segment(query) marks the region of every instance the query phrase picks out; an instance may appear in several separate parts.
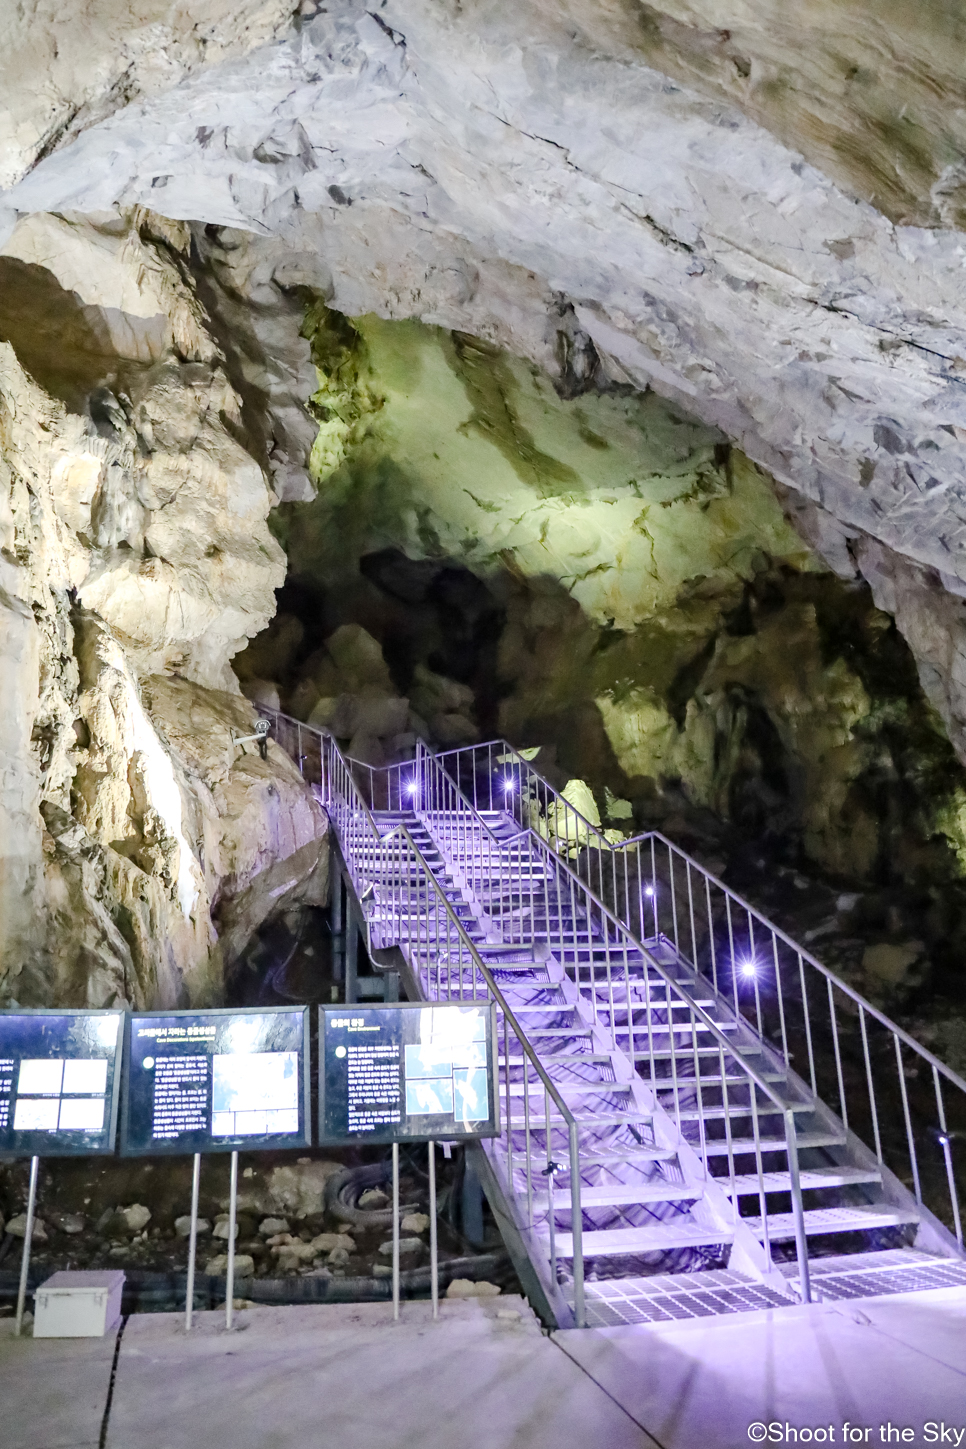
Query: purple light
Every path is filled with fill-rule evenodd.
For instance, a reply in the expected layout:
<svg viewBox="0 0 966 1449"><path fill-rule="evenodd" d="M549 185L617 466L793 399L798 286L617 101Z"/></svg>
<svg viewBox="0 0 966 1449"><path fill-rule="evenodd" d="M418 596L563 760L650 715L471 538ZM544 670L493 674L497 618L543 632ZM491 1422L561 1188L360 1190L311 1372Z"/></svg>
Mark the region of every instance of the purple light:
<svg viewBox="0 0 966 1449"><path fill-rule="evenodd" d="M512 776L504 779L503 786L505 792L509 793L514 791L515 787L515 782Z"/></svg>
<svg viewBox="0 0 966 1449"><path fill-rule="evenodd" d="M740 963L740 972L747 978L752 978L756 975L757 965L753 960L747 960Z"/></svg>
<svg viewBox="0 0 966 1449"><path fill-rule="evenodd" d="M649 897L653 897L654 893L654 886L649 885L645 887L645 895Z"/></svg>
<svg viewBox="0 0 966 1449"><path fill-rule="evenodd" d="M415 780L410 780L405 785L406 793L410 796L415 796L418 790L418 782Z"/></svg>

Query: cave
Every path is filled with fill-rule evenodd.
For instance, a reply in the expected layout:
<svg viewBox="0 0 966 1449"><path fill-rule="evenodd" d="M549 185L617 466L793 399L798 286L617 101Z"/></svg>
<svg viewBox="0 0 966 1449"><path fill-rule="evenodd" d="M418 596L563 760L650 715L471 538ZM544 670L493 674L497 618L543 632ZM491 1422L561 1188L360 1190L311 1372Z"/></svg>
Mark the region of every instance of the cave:
<svg viewBox="0 0 966 1449"><path fill-rule="evenodd" d="M966 227L965 18L949 1L814 4L529 0L527 4L204 0L188 9L28 2L4 20L0 137L0 1025L40 1012L114 1013L119 1021L302 1012L307 1030L299 1145L206 1156L200 1195L186 1156L15 1152L13 1077L0 1075L0 1326L16 1313L49 1272L126 1272L123 1326L179 1313L199 1214L197 1313L232 1320L235 1259L244 1264L240 1316L374 1314L403 1283L404 1313L437 1312L429 1253L456 1333L592 1333L702 1317L720 1328L854 1298L869 1307L921 1290L924 1315L966 1290L962 1143L966 1140L966 655L964 239ZM393 1193L389 1141L323 1140L329 1022L335 1009L405 1014L495 1002L489 1137L416 1135L402 1147L403 1276L386 1266ZM707 1386L635 1419L613 1366L600 1382L652 1443L715 1443ZM829 1421L843 1406L813 1369L803 1397L748 1395L722 1430L743 1441L752 1420ZM890 1423L950 1419L957 1396L919 1397L897 1374ZM97 1431L56 1442L115 1444L110 1395ZM451 1104L467 1087L473 1054L453 1057ZM938 1346L949 1326L930 1317L923 1338ZM793 1332L767 1352L804 1353ZM119 1111L129 1112L129 1037Z"/></svg>

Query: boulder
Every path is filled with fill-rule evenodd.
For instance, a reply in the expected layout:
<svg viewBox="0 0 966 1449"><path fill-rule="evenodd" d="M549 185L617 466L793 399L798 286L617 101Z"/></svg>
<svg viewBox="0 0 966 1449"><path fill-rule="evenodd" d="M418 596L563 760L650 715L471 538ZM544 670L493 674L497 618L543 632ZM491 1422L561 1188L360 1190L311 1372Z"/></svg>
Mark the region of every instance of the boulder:
<svg viewBox="0 0 966 1449"><path fill-rule="evenodd" d="M352 689L367 685L379 686L387 695L393 693L393 686L380 644L359 624L345 624L338 629L326 640L326 650L348 689Z"/></svg>
<svg viewBox="0 0 966 1449"><path fill-rule="evenodd" d="M174 1230L179 1238L186 1238L190 1237L191 1219L190 1214L177 1217L174 1222ZM198 1236L203 1236L211 1233L212 1225L208 1219L198 1218L196 1231Z"/></svg>
<svg viewBox="0 0 966 1449"><path fill-rule="evenodd" d="M24 1239L26 1232L26 1214L18 1214L6 1223L6 1233L13 1237ZM44 1242L48 1241L45 1225L41 1219L35 1217L32 1229L32 1242Z"/></svg>
<svg viewBox="0 0 966 1449"><path fill-rule="evenodd" d="M283 1218L273 1217L266 1217L260 1223L258 1229L259 1234L264 1237L269 1238L273 1237L279 1234L288 1233L289 1228L289 1224L287 1220Z"/></svg>
<svg viewBox="0 0 966 1449"><path fill-rule="evenodd" d="M866 977L881 988L893 990L902 986L910 970L924 955L925 947L921 941L910 941L900 944L880 943L866 947L862 959L862 968Z"/></svg>
<svg viewBox="0 0 966 1449"><path fill-rule="evenodd" d="M402 1232L418 1235L424 1233L430 1225L430 1219L427 1214L419 1213L412 1213L402 1218L400 1225Z"/></svg>
<svg viewBox="0 0 966 1449"><path fill-rule="evenodd" d="M499 1296L502 1291L500 1287L485 1280L477 1282L465 1279L453 1279L448 1286L445 1297L452 1299L489 1298Z"/></svg>
<svg viewBox="0 0 966 1449"><path fill-rule="evenodd" d="M400 1256L414 1255L422 1252L425 1246L421 1239L414 1237L401 1237L399 1241L399 1250ZM388 1257L392 1257L393 1247L392 1241L390 1240L381 1244L378 1250L379 1254Z"/></svg>
<svg viewBox="0 0 966 1449"><path fill-rule="evenodd" d="M277 1166L260 1178L252 1179L241 1186L238 1196L238 1210L258 1215L275 1216L298 1220L325 1212L325 1187L329 1177L344 1170L341 1164L320 1160L308 1159L304 1162L288 1163Z"/></svg>
<svg viewBox="0 0 966 1449"><path fill-rule="evenodd" d="M355 1240L347 1234L326 1232L318 1235L312 1241L310 1245L316 1253L329 1252L342 1250L348 1252L353 1252L356 1248Z"/></svg>
<svg viewBox="0 0 966 1449"><path fill-rule="evenodd" d="M137 1233L143 1231L152 1216L151 1210L142 1204L136 1203L120 1210L130 1232Z"/></svg>
<svg viewBox="0 0 966 1449"><path fill-rule="evenodd" d="M83 1232L87 1224L85 1218L77 1214L55 1211L48 1211L47 1220L56 1228L65 1234L74 1236Z"/></svg>
<svg viewBox="0 0 966 1449"><path fill-rule="evenodd" d="M234 1274L236 1279L254 1275L254 1260L250 1255L242 1254L236 1254L234 1262ZM227 1273L228 1254L221 1254L209 1260L205 1266L204 1272L209 1276L223 1276Z"/></svg>

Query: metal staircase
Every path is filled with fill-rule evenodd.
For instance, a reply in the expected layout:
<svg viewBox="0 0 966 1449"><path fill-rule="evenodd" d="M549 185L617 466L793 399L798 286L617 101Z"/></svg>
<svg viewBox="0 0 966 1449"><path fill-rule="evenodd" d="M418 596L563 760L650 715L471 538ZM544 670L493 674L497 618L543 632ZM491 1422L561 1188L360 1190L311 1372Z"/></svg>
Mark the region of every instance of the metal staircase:
<svg viewBox="0 0 966 1449"><path fill-rule="evenodd" d="M953 1142L966 1128L966 1083L671 842L653 831L630 840L613 840L566 801L511 747L502 742L436 755L419 745L416 761L379 770L344 758L332 738L275 714L274 735L320 788L373 952L397 950L411 994L428 999L496 998L499 1024L501 1135L483 1148L486 1189L525 1285L546 1317L560 1324L615 1323L966 1282Z"/></svg>

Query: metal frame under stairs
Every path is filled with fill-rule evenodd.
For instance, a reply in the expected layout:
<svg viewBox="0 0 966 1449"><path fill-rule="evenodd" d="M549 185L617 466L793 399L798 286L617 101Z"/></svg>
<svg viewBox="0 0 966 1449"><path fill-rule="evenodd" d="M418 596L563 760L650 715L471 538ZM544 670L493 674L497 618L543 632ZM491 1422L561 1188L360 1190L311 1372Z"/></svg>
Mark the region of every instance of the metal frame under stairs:
<svg viewBox="0 0 966 1449"><path fill-rule="evenodd" d="M399 948L411 983L423 999L497 1000L502 1134L483 1146L486 1189L526 1287L546 1317L559 1324L635 1321L863 1293L889 1291L882 1283L966 1281L952 1143L966 1124L966 1084L663 836L614 839L557 794L520 755L502 742L436 756L420 745L415 762L380 770L344 759L332 738L275 714L274 735L319 785L373 949ZM838 1098L837 1114L821 1098L827 1081ZM869 1127L874 1151L851 1129ZM883 1068L890 1065L897 1078L891 1092Z"/></svg>

